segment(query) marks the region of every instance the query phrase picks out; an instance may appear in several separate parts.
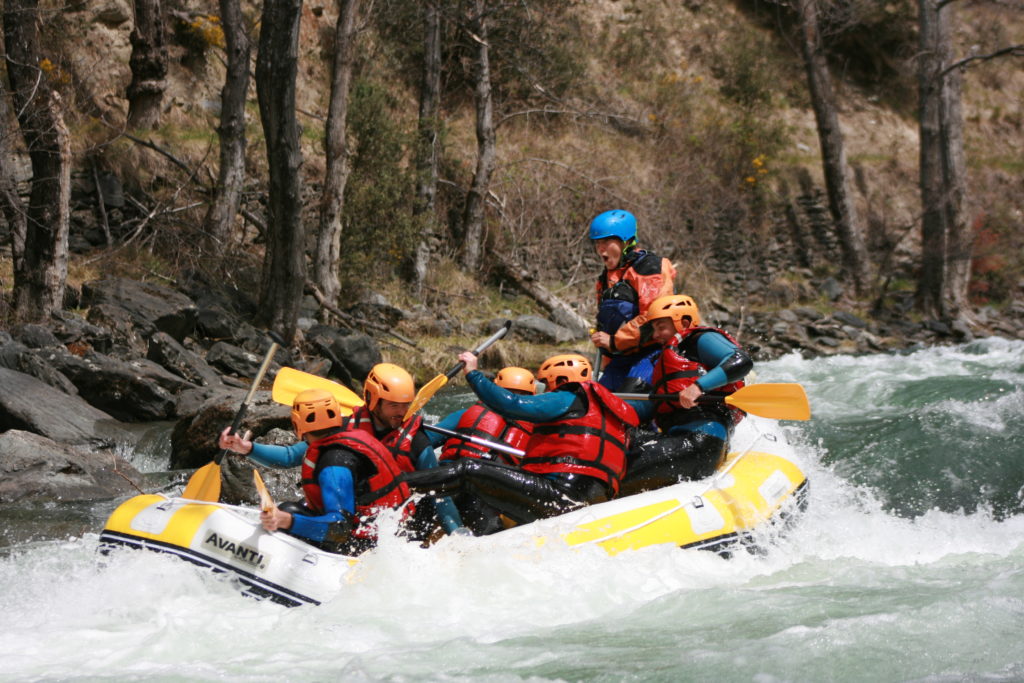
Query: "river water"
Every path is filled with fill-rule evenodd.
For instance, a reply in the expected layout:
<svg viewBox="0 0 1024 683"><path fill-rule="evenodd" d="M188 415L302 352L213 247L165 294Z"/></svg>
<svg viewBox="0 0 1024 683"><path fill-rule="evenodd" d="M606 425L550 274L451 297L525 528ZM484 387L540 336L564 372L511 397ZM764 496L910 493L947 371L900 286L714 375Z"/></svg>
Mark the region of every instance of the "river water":
<svg viewBox="0 0 1024 683"><path fill-rule="evenodd" d="M467 546L474 539L449 539L429 551L388 539L365 560L361 581L343 586L336 598L321 606L290 609L241 597L231 582L167 556L123 551L101 561L96 552L97 534L114 503L71 508L55 507L2 516L9 545L0 554L0 680L142 680L549 681L553 680L876 681L1024 680L1024 342L989 339L958 347L926 349L912 354L803 360L795 355L757 366L760 381L799 381L808 389L815 419L783 428L803 460L811 485L808 512L762 555L740 554L729 560L705 552L659 547L608 558L600 550L482 551ZM431 408L442 412L467 400L457 392Z"/></svg>

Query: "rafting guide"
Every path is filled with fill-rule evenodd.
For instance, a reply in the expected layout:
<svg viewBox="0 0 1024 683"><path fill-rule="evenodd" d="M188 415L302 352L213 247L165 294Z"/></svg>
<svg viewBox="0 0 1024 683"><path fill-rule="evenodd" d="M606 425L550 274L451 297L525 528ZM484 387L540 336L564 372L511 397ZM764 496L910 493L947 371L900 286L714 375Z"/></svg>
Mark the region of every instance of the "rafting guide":
<svg viewBox="0 0 1024 683"><path fill-rule="evenodd" d="M594 368L600 375L599 383L613 391L637 391L649 386L654 360L660 349L650 338L645 315L651 302L658 297L672 294L676 272L671 262L637 246L637 221L632 213L622 210L612 210L602 213L593 219L589 227L589 239L605 267L596 284L598 308L597 327L591 334L591 341L598 350L604 366Z"/></svg>

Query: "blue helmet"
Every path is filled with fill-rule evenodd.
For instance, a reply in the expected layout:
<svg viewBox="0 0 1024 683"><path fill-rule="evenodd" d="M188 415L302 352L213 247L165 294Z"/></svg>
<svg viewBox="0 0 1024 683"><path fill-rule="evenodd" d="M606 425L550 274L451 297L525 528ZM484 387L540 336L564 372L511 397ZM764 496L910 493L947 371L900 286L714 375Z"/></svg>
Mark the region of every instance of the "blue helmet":
<svg viewBox="0 0 1024 683"><path fill-rule="evenodd" d="M627 244L636 239L637 231L637 222L633 214L624 210L610 210L600 214L592 220L589 229L589 239L596 240L611 237L617 237Z"/></svg>

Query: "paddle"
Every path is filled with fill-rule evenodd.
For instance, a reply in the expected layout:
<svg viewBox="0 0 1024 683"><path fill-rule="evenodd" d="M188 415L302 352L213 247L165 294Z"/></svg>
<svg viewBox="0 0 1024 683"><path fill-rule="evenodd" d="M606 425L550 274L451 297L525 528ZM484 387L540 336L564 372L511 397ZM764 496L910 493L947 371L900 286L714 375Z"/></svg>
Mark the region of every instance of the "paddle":
<svg viewBox="0 0 1024 683"><path fill-rule="evenodd" d="M182 494L183 498L201 501L217 502L220 498L221 482L221 471L220 464L227 451L222 449L217 455L214 460L200 468L191 476ZM233 434L237 432L248 408L278 348L284 344L283 340L274 332L269 332L272 343L240 407L236 414L229 433Z"/></svg>
<svg viewBox="0 0 1024 683"><path fill-rule="evenodd" d="M810 420L810 407L804 388L799 383L759 383L746 386L729 395L711 393L699 398L697 403L711 403L722 402L751 414L774 419L797 420ZM615 393L617 397L628 400L655 400L678 401L678 394Z"/></svg>
<svg viewBox="0 0 1024 683"><path fill-rule="evenodd" d="M275 508L276 505L265 484L258 470L254 469L253 472L254 483L260 498L260 506L262 511L267 512Z"/></svg>
<svg viewBox="0 0 1024 683"><path fill-rule="evenodd" d="M525 455L525 451L500 443L479 437L464 434L433 425L423 424L421 428L433 431L455 438L463 440L520 458Z"/></svg>
<svg viewBox="0 0 1024 683"><path fill-rule="evenodd" d="M433 396L439 390L464 367L464 362L460 361L445 374L437 376L421 388L414 398L402 421L407 421L425 405ZM500 329L494 334L472 350L473 354L479 356L482 352L507 334L512 324L512 320L506 320Z"/></svg>
<svg viewBox="0 0 1024 683"><path fill-rule="evenodd" d="M328 391L335 397L341 407L348 410L347 414L351 414L351 409L363 405L363 400L354 392L347 387L329 379L287 367L282 367L275 378L272 391L272 399L276 402L286 405L291 406L296 395L304 390L316 388Z"/></svg>

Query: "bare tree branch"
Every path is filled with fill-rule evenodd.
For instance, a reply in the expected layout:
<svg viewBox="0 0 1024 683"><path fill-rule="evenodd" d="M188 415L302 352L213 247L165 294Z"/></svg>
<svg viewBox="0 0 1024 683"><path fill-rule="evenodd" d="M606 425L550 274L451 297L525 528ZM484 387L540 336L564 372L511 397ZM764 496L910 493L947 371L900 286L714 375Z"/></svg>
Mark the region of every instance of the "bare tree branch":
<svg viewBox="0 0 1024 683"><path fill-rule="evenodd" d="M969 63L977 61L986 61L1005 56L1024 57L1024 44L1017 44L1019 45L1008 46L991 53L983 55L974 55L958 60L947 67L940 73L940 77L944 77L951 72L959 68L966 67Z"/></svg>

